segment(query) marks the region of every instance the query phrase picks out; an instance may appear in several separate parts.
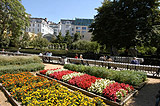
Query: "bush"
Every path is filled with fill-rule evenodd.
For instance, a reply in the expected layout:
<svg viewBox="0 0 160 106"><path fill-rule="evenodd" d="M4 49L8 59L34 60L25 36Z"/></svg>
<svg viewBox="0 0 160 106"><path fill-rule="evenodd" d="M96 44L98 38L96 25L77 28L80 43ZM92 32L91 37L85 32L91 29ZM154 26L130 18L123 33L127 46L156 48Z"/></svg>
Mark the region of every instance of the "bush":
<svg viewBox="0 0 160 106"><path fill-rule="evenodd" d="M15 65L23 65L33 63L41 63L42 62L40 58L37 56L0 56L0 66Z"/></svg>
<svg viewBox="0 0 160 106"><path fill-rule="evenodd" d="M142 72L135 71L131 70L124 70L120 71L110 70L103 67L94 67L88 66L78 65L70 64L66 64L65 63L64 68L75 71L87 73L87 74L92 75L96 77L107 78L105 79L115 80L117 82L129 84L135 86L139 85L143 82L146 81L147 75L146 73Z"/></svg>
<svg viewBox="0 0 160 106"><path fill-rule="evenodd" d="M15 65L1 66L0 69L0 76L4 74L8 73L12 74L22 72L34 72L39 70L43 70L44 69L44 65L41 63L30 63L32 64L19 65Z"/></svg>

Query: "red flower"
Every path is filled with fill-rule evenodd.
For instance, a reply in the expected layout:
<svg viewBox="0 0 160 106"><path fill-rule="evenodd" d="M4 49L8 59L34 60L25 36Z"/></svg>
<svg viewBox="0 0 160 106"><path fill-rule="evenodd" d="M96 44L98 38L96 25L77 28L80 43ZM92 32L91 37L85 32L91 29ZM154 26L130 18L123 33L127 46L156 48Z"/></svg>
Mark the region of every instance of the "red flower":
<svg viewBox="0 0 160 106"><path fill-rule="evenodd" d="M67 70L69 71L61 71L55 72L49 75L51 77L53 77L59 80L62 79L63 75L65 75L75 72L73 71Z"/></svg>
<svg viewBox="0 0 160 106"><path fill-rule="evenodd" d="M97 79L101 79L99 78L94 77L96 76L91 76L87 74L85 74L81 76L72 77L72 79L70 79L68 83L72 84L73 85L77 85L77 86L82 88L85 89L89 88L93 82L94 84L96 80Z"/></svg>

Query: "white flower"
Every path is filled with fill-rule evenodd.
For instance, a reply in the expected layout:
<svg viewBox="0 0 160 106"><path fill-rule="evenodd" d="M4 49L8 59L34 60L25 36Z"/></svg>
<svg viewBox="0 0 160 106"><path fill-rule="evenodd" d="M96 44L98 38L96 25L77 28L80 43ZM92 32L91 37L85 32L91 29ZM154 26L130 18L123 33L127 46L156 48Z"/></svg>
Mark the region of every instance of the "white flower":
<svg viewBox="0 0 160 106"><path fill-rule="evenodd" d="M74 73L68 74L63 76L62 79L62 80L66 81L70 81L68 80L72 79L73 76L80 76L84 74L85 73L82 73L78 72L80 73L75 72Z"/></svg>
<svg viewBox="0 0 160 106"><path fill-rule="evenodd" d="M46 73L46 75L49 75L55 72L62 71L67 71L67 69L65 69L61 68L63 69L52 70L48 70Z"/></svg>
<svg viewBox="0 0 160 106"><path fill-rule="evenodd" d="M91 87L88 88L88 91L99 93L101 94L106 87L107 86L112 83L115 83L115 81L111 81L107 79L98 79L98 81L97 79L95 83L92 83Z"/></svg>

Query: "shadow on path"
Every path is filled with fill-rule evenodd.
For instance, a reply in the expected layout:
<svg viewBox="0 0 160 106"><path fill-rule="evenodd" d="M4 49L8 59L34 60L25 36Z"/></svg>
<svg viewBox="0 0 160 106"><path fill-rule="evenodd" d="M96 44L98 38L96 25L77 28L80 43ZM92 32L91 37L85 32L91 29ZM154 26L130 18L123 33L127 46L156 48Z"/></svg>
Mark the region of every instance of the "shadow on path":
<svg viewBox="0 0 160 106"><path fill-rule="evenodd" d="M130 99L132 100L129 100L125 106L155 106L156 98L154 97L158 94L158 90L160 90L160 79L148 78L149 82L148 80L148 84L147 84L140 90L138 92L135 96Z"/></svg>

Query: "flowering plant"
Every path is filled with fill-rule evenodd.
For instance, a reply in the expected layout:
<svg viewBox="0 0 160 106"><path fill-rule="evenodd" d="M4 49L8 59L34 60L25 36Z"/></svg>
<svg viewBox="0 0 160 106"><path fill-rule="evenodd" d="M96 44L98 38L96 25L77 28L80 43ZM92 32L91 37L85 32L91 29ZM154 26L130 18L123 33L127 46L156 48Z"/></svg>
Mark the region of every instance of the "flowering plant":
<svg viewBox="0 0 160 106"><path fill-rule="evenodd" d="M106 87L107 86L110 84L115 83L115 81L111 81L107 79L97 79L95 83L91 83L93 84L86 90L93 92L97 92L96 93L102 94L103 91Z"/></svg>
<svg viewBox="0 0 160 106"><path fill-rule="evenodd" d="M133 87L128 85L128 84L121 83L121 84L116 82L114 83L113 83L108 86L106 86L106 87L103 91L104 96L112 100L116 101L117 100L121 100L122 98L122 97L126 96L127 93L128 95L128 91L129 93L132 89L133 90L135 89ZM130 90L127 90L128 89Z"/></svg>
<svg viewBox="0 0 160 106"><path fill-rule="evenodd" d="M62 69L64 68L60 69L61 68L57 69L51 69L46 72L47 77L48 76L53 73L56 72L60 71L64 71L68 69Z"/></svg>
<svg viewBox="0 0 160 106"><path fill-rule="evenodd" d="M73 71L67 70L69 71L61 71L55 72L49 75L51 77L53 77L59 80L62 79L62 76L75 72Z"/></svg>
<svg viewBox="0 0 160 106"><path fill-rule="evenodd" d="M90 98L82 94L81 92L77 91L71 91L66 87L65 87L58 83L54 80L48 80L42 77L38 77L34 76L30 73L20 73L18 74L9 74L3 75L0 77L0 81L1 81L4 87L6 87L6 89L10 89L11 94L14 98L22 103L22 105L29 106L41 106L39 105L48 106L66 106L71 105L92 106L96 106L96 104L100 104L101 106L105 106L105 104L101 99L97 98Z"/></svg>
<svg viewBox="0 0 160 106"><path fill-rule="evenodd" d="M93 76L87 75L89 74L84 74L84 75L73 77L71 77L73 78L69 80L69 83L73 85L76 85L81 88L86 89L90 87L92 83L95 83L96 79L100 79L101 78L97 78Z"/></svg>
<svg viewBox="0 0 160 106"><path fill-rule="evenodd" d="M63 80L68 82L71 78L72 80L72 76L73 77L84 75L84 73L76 72L69 74L63 76L62 79Z"/></svg>

